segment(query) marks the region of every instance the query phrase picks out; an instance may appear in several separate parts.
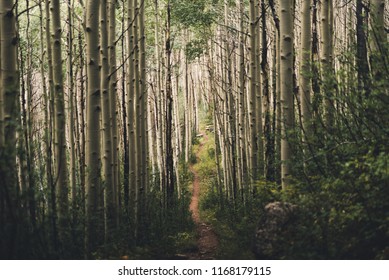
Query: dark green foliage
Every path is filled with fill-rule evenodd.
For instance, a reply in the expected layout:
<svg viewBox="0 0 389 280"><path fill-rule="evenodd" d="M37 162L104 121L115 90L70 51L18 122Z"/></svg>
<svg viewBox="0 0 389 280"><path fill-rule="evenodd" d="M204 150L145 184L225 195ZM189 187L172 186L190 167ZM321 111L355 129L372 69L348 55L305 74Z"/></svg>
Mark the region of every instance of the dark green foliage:
<svg viewBox="0 0 389 280"><path fill-rule="evenodd" d="M185 0L171 0L172 12L172 16L173 22L180 24L185 28L192 27L204 28L208 27L213 23L213 19L215 15L215 11L211 8L215 1L201 0L193 0L189 1Z"/></svg>
<svg viewBox="0 0 389 280"><path fill-rule="evenodd" d="M344 57L339 58L342 62L342 69L336 73L328 73L323 83L329 83L324 88L329 91L313 98L314 103L312 127L313 131L306 143L302 142L301 124L296 120L296 129L288 132L293 142L293 184L283 192L275 183L259 181L255 188L256 192L254 197L246 196L246 200L224 201L223 207L214 207L220 205L216 192L209 193L203 202L202 207L208 214L209 220L214 224L220 239L220 258L234 259L251 256L247 253L254 247L256 227L265 214L265 206L269 203L277 201L289 202L298 207L290 224L278 235L272 255L265 258L278 259L389 259L389 147L389 97L388 93L389 83L388 59L387 50L383 49L375 61L374 69L379 69L379 75L370 76L370 87L368 93L363 87L359 87L356 78L356 70L351 59L355 54L345 53ZM333 118L333 127L327 125L325 102L327 98L331 99Z"/></svg>
<svg viewBox="0 0 389 280"><path fill-rule="evenodd" d="M186 44L185 51L185 55L189 62L195 60L195 59L200 57L205 51L207 47L207 43L206 40L202 39L195 39Z"/></svg>

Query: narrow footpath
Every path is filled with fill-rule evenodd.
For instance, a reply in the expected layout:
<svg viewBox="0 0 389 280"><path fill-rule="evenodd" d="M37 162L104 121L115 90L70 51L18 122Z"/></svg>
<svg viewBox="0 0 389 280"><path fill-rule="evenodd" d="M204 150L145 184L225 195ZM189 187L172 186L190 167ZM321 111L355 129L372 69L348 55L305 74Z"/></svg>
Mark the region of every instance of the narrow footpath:
<svg viewBox="0 0 389 280"><path fill-rule="evenodd" d="M210 225L202 221L200 215L199 209L200 185L201 180L198 173L195 169L192 164L188 167L194 176L192 196L190 206L190 211L192 212L192 216L193 220L196 225L196 229L198 238L197 242L198 252L192 254L188 257L195 260L197 259L201 260L214 259L218 245L218 240L216 235L214 231ZM198 150L196 154L197 163L201 160L199 156L202 151L204 147L204 142L208 142L208 136L203 130L201 132L204 138L201 142Z"/></svg>

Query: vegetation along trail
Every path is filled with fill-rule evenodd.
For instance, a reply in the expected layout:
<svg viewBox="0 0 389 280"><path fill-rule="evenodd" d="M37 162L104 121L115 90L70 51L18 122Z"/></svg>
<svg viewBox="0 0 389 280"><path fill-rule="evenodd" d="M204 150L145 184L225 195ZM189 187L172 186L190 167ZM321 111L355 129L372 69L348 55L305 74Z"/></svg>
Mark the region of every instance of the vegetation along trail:
<svg viewBox="0 0 389 280"><path fill-rule="evenodd" d="M201 179L198 172L194 167L194 164L191 164L189 168L194 177L193 184L193 188L190 206L190 210L192 213L192 218L195 223L198 236L197 247L198 245L198 252L188 257L191 259L213 259L218 245L218 240L216 235L214 231L210 225L202 221L200 215L199 206L199 202L201 187L200 189ZM204 148L204 142L208 142L208 136L203 130L201 133L204 138L201 142L198 150L196 153L196 162L199 162L201 160L199 155Z"/></svg>
<svg viewBox="0 0 389 280"><path fill-rule="evenodd" d="M389 5L387 0L303 0L295 1L273 0L228 1L202 0L84 0L0 0L0 259L229 259L233 260L262 259L389 259L389 50Z"/></svg>

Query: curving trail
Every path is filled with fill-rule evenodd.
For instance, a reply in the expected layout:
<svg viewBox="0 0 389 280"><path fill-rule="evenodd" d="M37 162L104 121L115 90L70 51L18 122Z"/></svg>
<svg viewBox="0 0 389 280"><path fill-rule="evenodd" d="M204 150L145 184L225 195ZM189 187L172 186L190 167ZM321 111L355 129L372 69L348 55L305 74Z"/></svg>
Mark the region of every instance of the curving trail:
<svg viewBox="0 0 389 280"><path fill-rule="evenodd" d="M198 236L197 247L198 245L198 252L193 254L189 256L189 259L214 259L215 257L216 250L218 246L218 240L216 235L214 231L210 225L205 223L201 221L199 210L200 184L200 178L198 172L194 169L193 165L190 165L189 168L192 173L194 177L193 186L192 196L190 206L190 210L192 213L192 218L195 223ZM203 131L200 132L203 134L204 140L200 144L198 151L196 154L197 162L201 161L200 160L199 155L203 149L204 142L208 142L208 135Z"/></svg>

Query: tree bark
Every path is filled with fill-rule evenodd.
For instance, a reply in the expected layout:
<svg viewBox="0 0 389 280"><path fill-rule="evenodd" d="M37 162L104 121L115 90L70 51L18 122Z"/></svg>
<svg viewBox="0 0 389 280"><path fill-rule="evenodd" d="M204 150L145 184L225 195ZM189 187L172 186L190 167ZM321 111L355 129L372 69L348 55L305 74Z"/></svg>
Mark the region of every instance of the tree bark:
<svg viewBox="0 0 389 280"><path fill-rule="evenodd" d="M291 129L293 128L294 120L293 91L293 60L294 52L293 48L294 36L293 30L294 26L293 21L293 14L294 8L293 1L281 1L280 4L280 77L281 88L280 86L281 94L281 174L282 188L285 189L290 185L291 167L291 159L292 155L291 144Z"/></svg>
<svg viewBox="0 0 389 280"><path fill-rule="evenodd" d="M88 0L86 14L86 40L88 88L87 93L87 126L86 155L86 245L86 255L90 258L92 253L95 252L99 244L98 232L100 223L100 212L99 197L101 192L100 183L100 121L101 101L100 97L101 93L100 89L99 56L99 11L100 3L93 0Z"/></svg>
<svg viewBox="0 0 389 280"><path fill-rule="evenodd" d="M62 32L61 25L60 0L52 0L51 12L52 20L52 31L53 71L54 98L55 104L55 148L56 170L55 175L56 191L58 210L58 220L60 228L60 231L64 231L67 226L68 212L68 175L66 155L67 148L66 141L66 122L64 96L62 65L62 37L61 39Z"/></svg>
<svg viewBox="0 0 389 280"><path fill-rule="evenodd" d="M302 125L304 141L307 143L311 130L310 124L312 116L311 111L311 83L310 79L311 67L311 50L312 46L311 31L311 18L310 14L311 4L311 0L303 0L302 7L301 16L302 22L301 37L300 60L301 65L300 72L300 88L301 105Z"/></svg>

